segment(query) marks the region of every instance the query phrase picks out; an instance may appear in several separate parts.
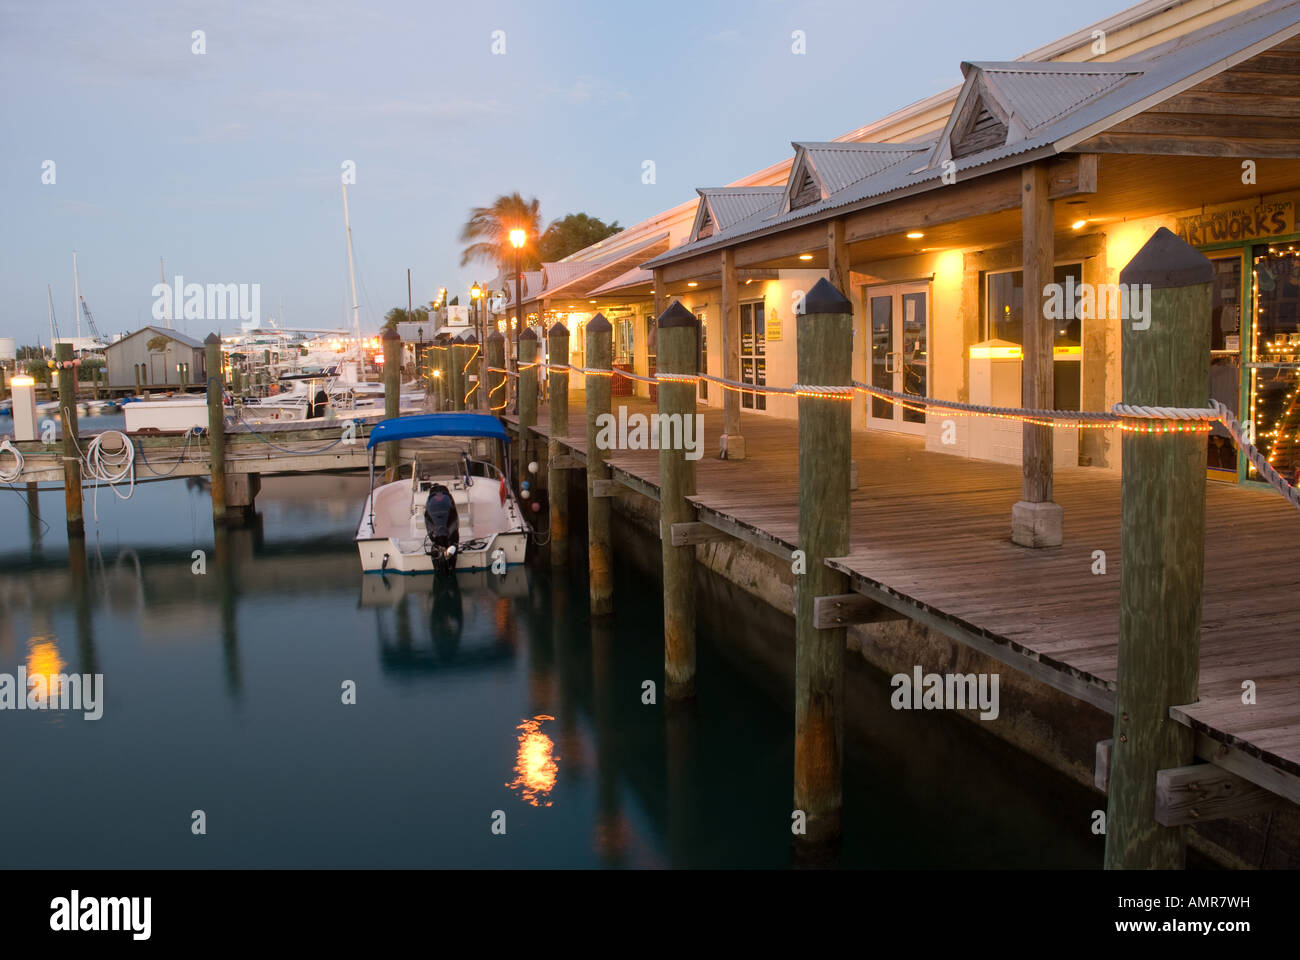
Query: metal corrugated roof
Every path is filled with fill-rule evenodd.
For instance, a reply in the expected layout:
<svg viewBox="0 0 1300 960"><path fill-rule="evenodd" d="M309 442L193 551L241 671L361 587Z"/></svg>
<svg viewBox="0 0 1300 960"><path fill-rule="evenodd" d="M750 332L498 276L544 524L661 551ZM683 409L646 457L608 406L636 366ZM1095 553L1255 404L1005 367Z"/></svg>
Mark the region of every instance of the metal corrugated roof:
<svg viewBox="0 0 1300 960"><path fill-rule="evenodd" d="M715 188L696 188L698 192L710 209L716 229L723 232L731 226L768 207L783 194L785 188L780 185L768 186L723 187Z"/></svg>
<svg viewBox="0 0 1300 960"><path fill-rule="evenodd" d="M1031 132L1067 114L1126 80L1143 72L1144 67L1120 63L1114 64L1029 64L1015 62L1011 63L976 63L970 65L980 72L999 100L1027 130Z"/></svg>
<svg viewBox="0 0 1300 960"><path fill-rule="evenodd" d="M595 296L619 291L640 284L653 282L653 273L641 267L634 267L606 283L590 291L589 296Z"/></svg>
<svg viewBox="0 0 1300 960"><path fill-rule="evenodd" d="M1127 76L1017 141L995 147L955 160L956 173L1007 164L1002 161L1060 154L1101 131L1280 42L1300 34L1300 0L1271 0L1239 16L1219 22L1162 46L1158 52L1108 63L1106 68L1130 71ZM925 166L910 171L907 164L895 165L813 205L778 215L755 214L723 235L679 246L643 265L654 267L800 221L812 221L845 207L865 207L940 186L944 169L935 159ZM1057 61L1035 64L1021 61L1019 68L1036 67L1044 74L1063 75L1073 70ZM978 81L980 71L970 71L963 93L968 93ZM1041 99L1044 110L1052 98L1045 95Z"/></svg>
<svg viewBox="0 0 1300 960"><path fill-rule="evenodd" d="M804 156L827 191L833 194L866 178L877 174L919 153L930 149L933 144L902 143L832 142L803 142L792 144ZM797 160L792 170L799 164Z"/></svg>

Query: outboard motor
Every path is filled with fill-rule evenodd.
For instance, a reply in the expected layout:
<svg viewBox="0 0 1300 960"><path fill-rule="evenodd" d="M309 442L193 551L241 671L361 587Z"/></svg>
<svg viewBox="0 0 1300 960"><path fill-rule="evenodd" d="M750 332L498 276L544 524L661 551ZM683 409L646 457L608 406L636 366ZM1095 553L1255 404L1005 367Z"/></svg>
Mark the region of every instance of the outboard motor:
<svg viewBox="0 0 1300 960"><path fill-rule="evenodd" d="M433 561L435 569L442 574L455 569L455 555L459 545L458 512L452 494L445 485L435 483L431 486L424 509L424 518L427 536L426 549Z"/></svg>

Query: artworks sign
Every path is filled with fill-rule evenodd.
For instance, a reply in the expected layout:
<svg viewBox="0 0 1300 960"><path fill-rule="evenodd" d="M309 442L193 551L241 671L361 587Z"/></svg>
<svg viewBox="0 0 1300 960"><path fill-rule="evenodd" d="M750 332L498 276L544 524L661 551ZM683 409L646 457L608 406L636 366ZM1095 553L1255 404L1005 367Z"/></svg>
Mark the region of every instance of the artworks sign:
<svg viewBox="0 0 1300 960"><path fill-rule="evenodd" d="M1293 201L1277 201L1250 206L1232 207L1193 216L1177 218L1176 233L1193 247L1229 241L1275 237L1293 233L1295 229L1294 206Z"/></svg>

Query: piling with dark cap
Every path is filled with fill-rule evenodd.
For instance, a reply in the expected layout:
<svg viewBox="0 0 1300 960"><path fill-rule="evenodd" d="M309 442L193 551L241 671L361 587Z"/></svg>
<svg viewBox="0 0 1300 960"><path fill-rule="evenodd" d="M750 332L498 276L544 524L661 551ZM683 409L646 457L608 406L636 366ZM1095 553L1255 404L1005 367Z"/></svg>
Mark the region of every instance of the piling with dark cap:
<svg viewBox="0 0 1300 960"><path fill-rule="evenodd" d="M400 375L401 343L400 336L394 328L388 327L381 335L384 363L384 372L385 418L393 418L400 415ZM397 477L399 462L399 443L389 442L384 445L386 474L388 482L394 481Z"/></svg>
<svg viewBox="0 0 1300 960"><path fill-rule="evenodd" d="M569 380L570 332L564 325L557 321L548 332L550 437L548 445L548 486L550 521L550 553L553 566L563 566L567 560L569 521L567 472L555 466L563 452L561 440L569 433Z"/></svg>
<svg viewBox="0 0 1300 960"><path fill-rule="evenodd" d="M534 440L529 428L537 424L538 384L538 374L537 357L539 345L537 333L529 326L518 337L519 362L518 457L519 467L518 478L521 488L523 482L530 479L528 465L534 457Z"/></svg>
<svg viewBox="0 0 1300 960"><path fill-rule="evenodd" d="M76 538L84 537L81 461L77 440L78 436L78 423L76 389L76 367L73 360L71 343L59 342L55 348L60 415L62 423L62 442L67 528L69 537Z"/></svg>
<svg viewBox="0 0 1300 960"><path fill-rule="evenodd" d="M794 805L807 816L805 841L816 844L834 842L839 836L842 801L844 628L818 629L815 625L814 598L849 593L848 578L824 565L826 558L845 555L849 551L853 305L823 277L809 290L796 323L798 384L808 387L841 388L842 397L803 395L798 398L799 509L798 546L803 555L804 571L796 576L795 759Z"/></svg>
<svg viewBox="0 0 1300 960"><path fill-rule="evenodd" d="M1156 421L1151 425L1157 433L1125 431L1122 438L1121 597L1114 736L1111 750L1105 860L1106 869L1178 869L1185 865L1186 827L1164 827L1155 820L1156 771L1192 764L1195 732L1169 717L1169 708L1197 701L1202 603L1206 474L1204 434L1196 432L1162 432L1178 421ZM1122 359L1123 403L1131 405L1203 408L1210 394L1209 369L1212 298L1212 263L1169 230L1161 227L1121 272L1120 283L1129 291L1140 290L1149 310L1144 320L1122 319Z"/></svg>
<svg viewBox="0 0 1300 960"><path fill-rule="evenodd" d="M587 449L588 558L589 572L590 613L595 617L612 613L612 577L611 504L608 496L596 496L596 481L607 482L611 476L607 462L609 451L598 439L601 415L608 418L610 411L612 356L612 327L601 313L586 324L586 368L590 371L585 378Z"/></svg>
<svg viewBox="0 0 1300 960"><path fill-rule="evenodd" d="M508 402L505 368L505 335L499 330L494 330L487 338L486 363L488 380L488 392L489 410L493 413L499 415L505 410Z"/></svg>
<svg viewBox="0 0 1300 960"><path fill-rule="evenodd" d="M208 441L210 461L210 492L214 524L221 526L226 523L227 501L225 458L223 367L219 336L214 332L205 337L205 371L207 390L208 428Z"/></svg>
<svg viewBox="0 0 1300 960"><path fill-rule="evenodd" d="M665 694L677 700L693 696L696 660L695 627L695 545L673 545L672 525L693 521L695 510L686 498L695 495L695 460L690 458L686 440L703 443L696 435L695 413L697 385L691 377L697 373L700 324L695 314L676 299L657 319L657 372L665 377L680 376L687 378L676 382L667 378L658 384L660 496L660 529L663 572Z"/></svg>

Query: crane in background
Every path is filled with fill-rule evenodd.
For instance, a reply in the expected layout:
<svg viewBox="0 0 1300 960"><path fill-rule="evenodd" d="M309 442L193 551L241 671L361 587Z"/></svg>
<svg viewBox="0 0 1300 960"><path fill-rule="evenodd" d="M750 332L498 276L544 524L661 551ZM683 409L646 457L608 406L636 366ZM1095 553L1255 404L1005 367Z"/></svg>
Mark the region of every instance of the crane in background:
<svg viewBox="0 0 1300 960"><path fill-rule="evenodd" d="M79 295L80 303L81 308L84 314L92 336L97 340L102 342L103 338L96 325L91 312L85 300L84 296Z"/></svg>

